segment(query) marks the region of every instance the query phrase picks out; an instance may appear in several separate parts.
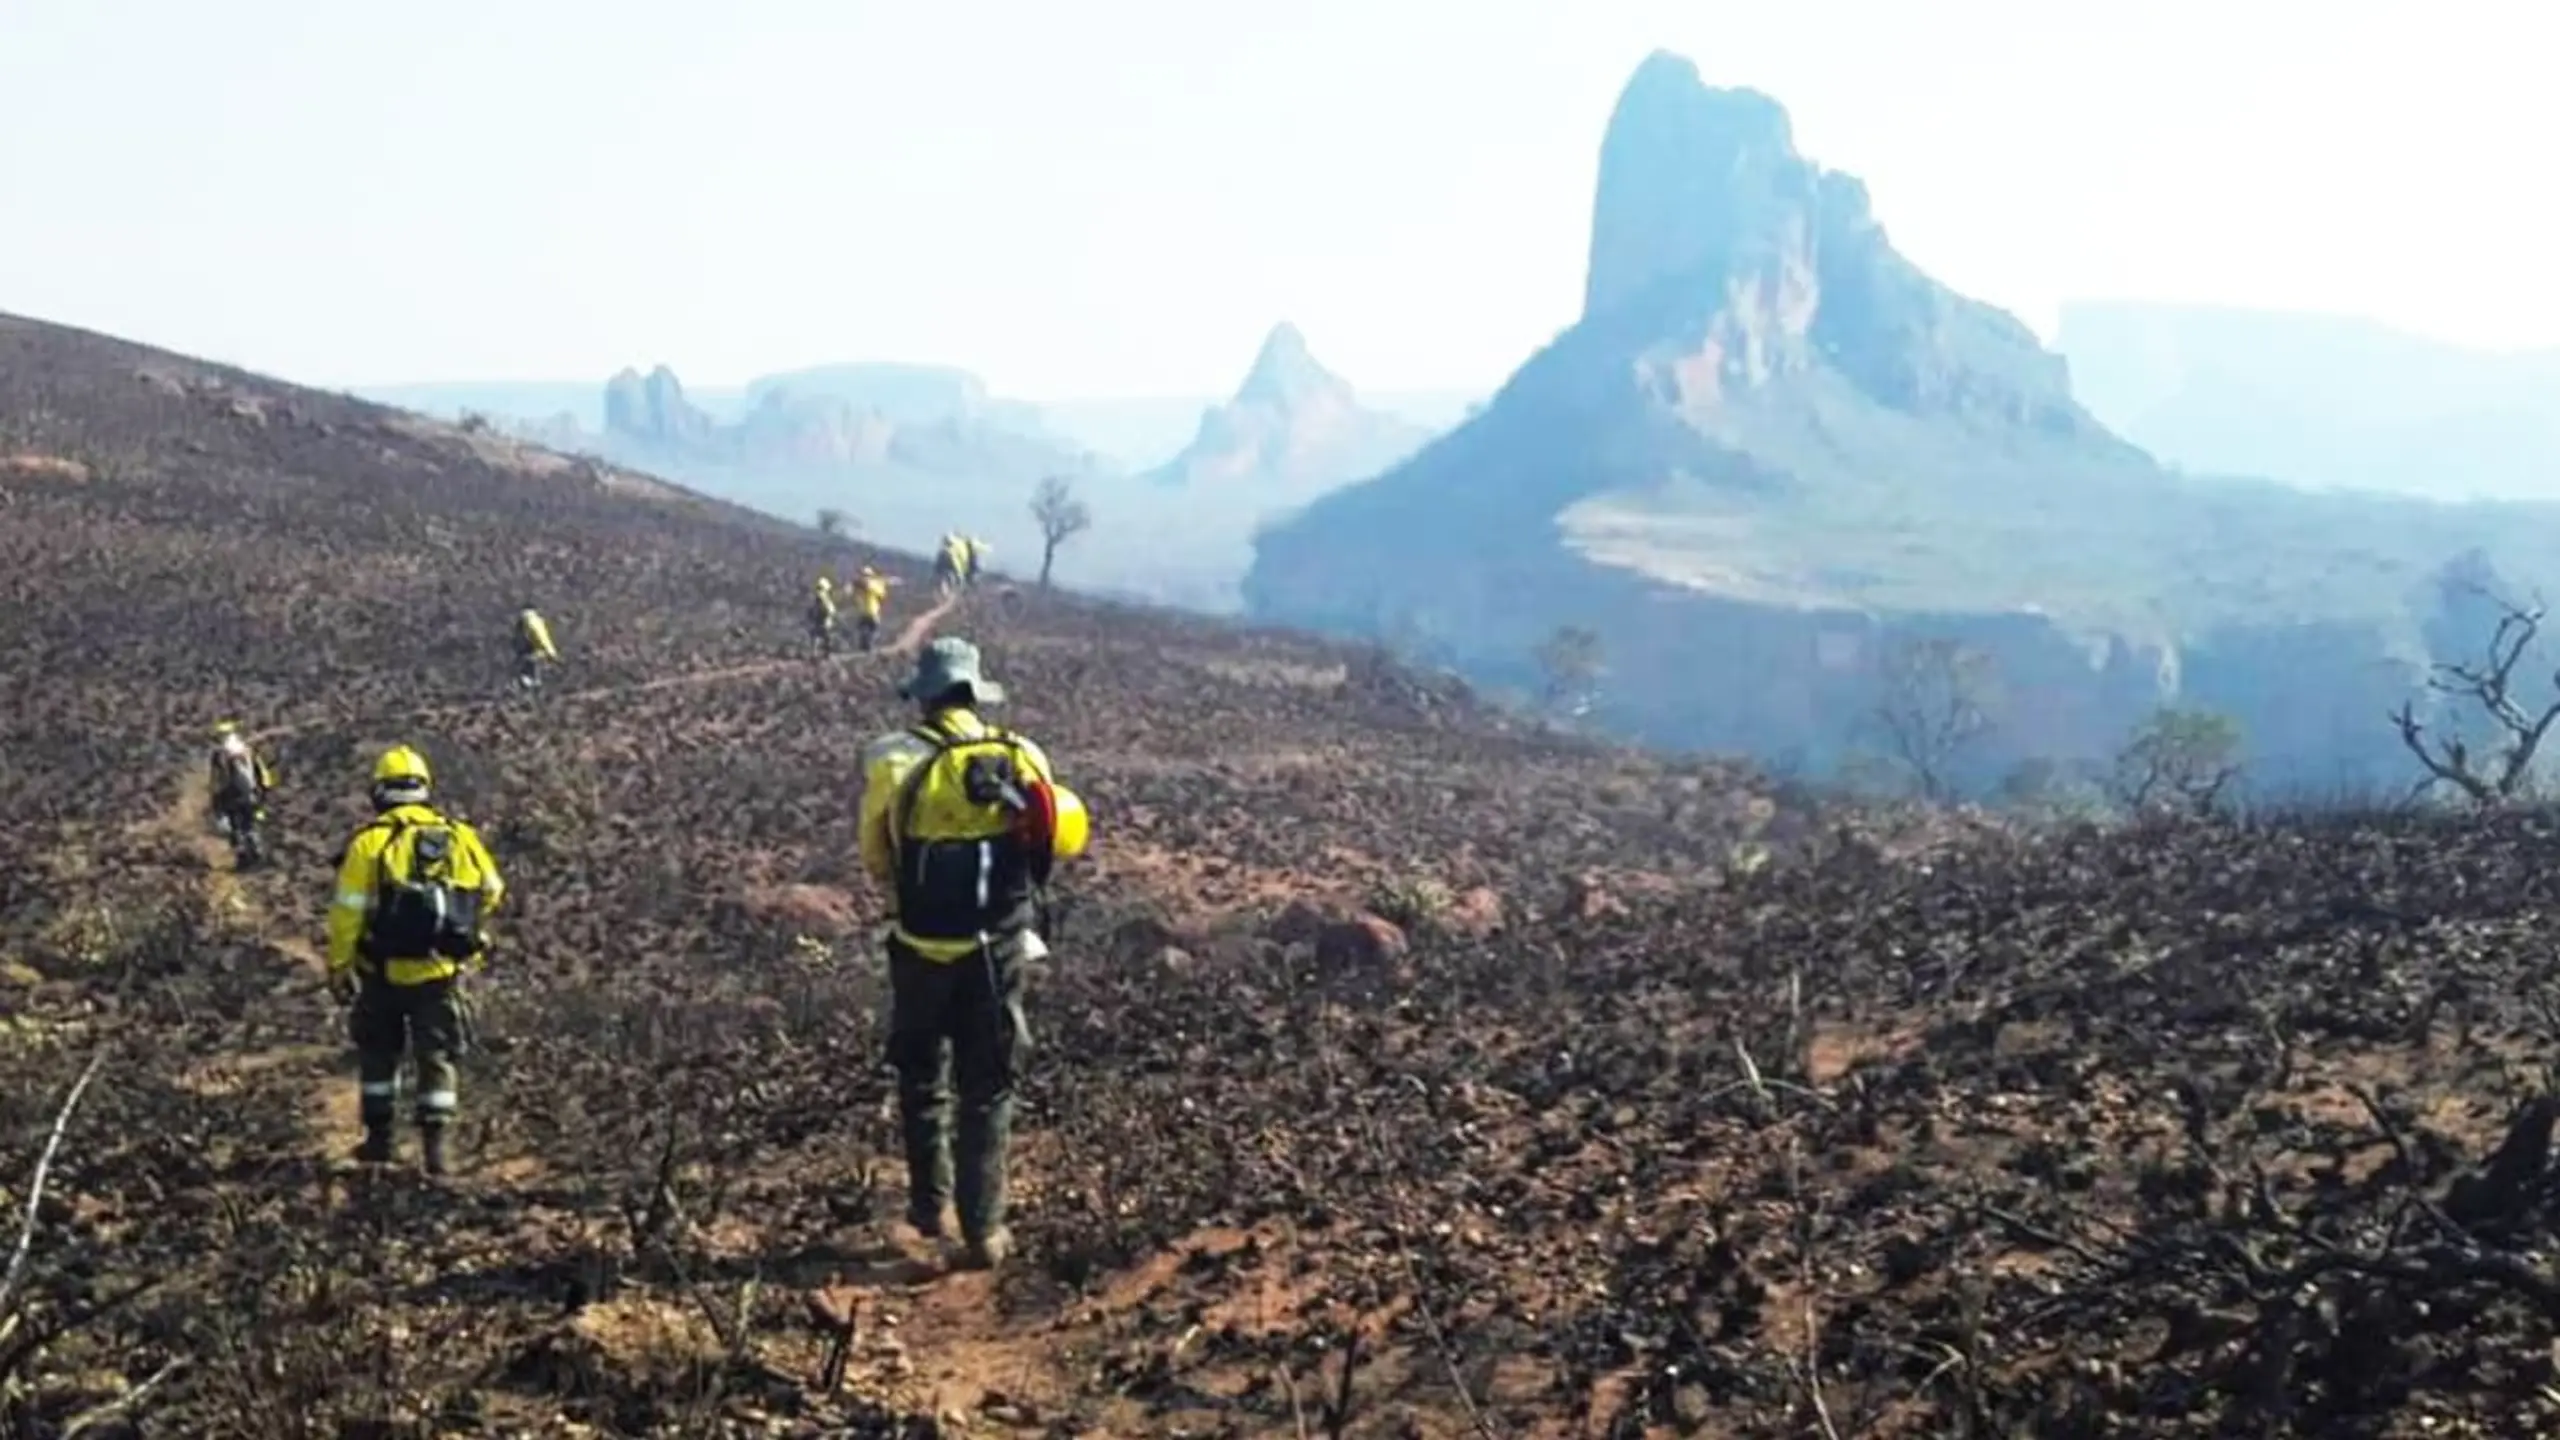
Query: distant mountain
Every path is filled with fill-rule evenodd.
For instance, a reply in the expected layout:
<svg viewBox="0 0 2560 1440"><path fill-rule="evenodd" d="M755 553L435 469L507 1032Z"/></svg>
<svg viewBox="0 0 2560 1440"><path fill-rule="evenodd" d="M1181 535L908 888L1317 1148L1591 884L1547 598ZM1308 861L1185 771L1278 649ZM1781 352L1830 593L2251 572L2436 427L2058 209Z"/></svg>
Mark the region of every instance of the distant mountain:
<svg viewBox="0 0 2560 1440"><path fill-rule="evenodd" d="M1996 743L1981 748L1977 784L2010 762L2104 757L2153 706L2179 700L2237 716L2266 775L2336 784L2345 773L2401 773L2384 713L2415 686L2440 567L2477 544L2508 574L2545 573L2560 560L2560 510L2470 510L2170 475L2073 399L2064 364L2011 315L1948 290L1897 252L1862 183L1800 156L1785 109L1757 91L1707 87L1687 60L1656 53L1630 77L1602 142L1582 317L1520 368L1483 411L1383 476L1333 492L1263 534L1244 591L1258 616L1377 637L1501 688L1534 688L1536 649L1563 624L1597 632L1608 668L1595 716L1636 737L1826 762L1883 744L1872 723L1896 646L1918 637L1959 639L1992 654L2007 694Z"/></svg>
<svg viewBox="0 0 2560 1440"><path fill-rule="evenodd" d="M2359 488L2443 499L2560 499L2560 349L2496 352L2463 349L2352 317L2201 306L2086 300L2063 306L2057 344L2071 364L2076 394L2109 424L2167 462L2198 471L2260 474L2303 486Z"/></svg>
<svg viewBox="0 0 2560 1440"><path fill-rule="evenodd" d="M834 365L758 377L742 387L695 393L668 367L624 370L603 386L461 384L377 387L367 397L448 414L475 410L522 439L667 473L721 497L806 524L823 508L843 511L873 541L921 548L955 527L991 540L999 572L1037 557L1040 539L1026 507L1034 486L1048 475L1070 476L1099 519L1061 558L1062 581L1213 613L1237 610L1255 528L1337 486L1381 470L1429 438L1425 426L1362 406L1346 383L1315 361L1294 326L1281 325L1266 340L1240 390L1225 403L1076 401L1061 414L1123 418L1157 405L1160 426L1177 414L1192 443L1143 476L1084 445L1046 407L993 395L979 376L949 367L873 363ZM1415 398L1453 421L1469 400L1462 394Z"/></svg>
<svg viewBox="0 0 2560 1440"><path fill-rule="evenodd" d="M1362 406L1350 385L1314 359L1299 328L1284 321L1269 333L1234 398L1202 413L1193 441L1169 463L1151 472L1151 478L1167 486L1241 488L1281 501L1309 499L1325 490L1378 473L1419 448L1432 432L1404 419Z"/></svg>
<svg viewBox="0 0 2560 1440"><path fill-rule="evenodd" d="M1095 453L1110 469L1146 471L1167 465L1196 438L1202 413L1224 403L1219 397L1204 394L1179 396L1085 397L1032 401L997 399L990 404L1025 432L1055 436L1068 448ZM375 385L356 389L364 398L453 419L468 411L501 420L549 425L565 415L580 429L594 432L603 426L602 389L590 382L482 382L463 381ZM1363 392L1363 404L1432 434L1456 425L1485 396L1472 390ZM792 379L786 375L761 377L744 386L687 386L688 401L717 420L734 421L745 413L757 388ZM937 367L852 365L796 373L822 377L882 368L931 375ZM892 409L902 386L874 392ZM1037 412L1028 424L1012 409L1018 405Z"/></svg>
<svg viewBox="0 0 2560 1440"><path fill-rule="evenodd" d="M1076 540L1078 579L1131 595L1213 612L1230 612L1241 606L1240 583L1253 558L1252 537L1258 528L1344 484L1379 472L1426 441L1431 432L1418 424L1362 406L1349 384L1317 362L1296 326L1282 323L1267 336L1233 398L1194 412L1193 440L1167 463L1135 477L1094 474L1079 482L1098 511L1120 517Z"/></svg>
<svg viewBox="0 0 2560 1440"><path fill-rule="evenodd" d="M822 510L840 510L874 541L916 549L955 527L974 531L1019 554L1036 540L1025 506L1034 487L1045 475L1101 475L1096 458L1040 428L1036 408L994 397L974 375L940 367L869 364L831 367L760 377L716 407L696 399L670 367L624 370L593 392L600 423L592 428L566 406L538 418L508 417L494 406L481 412L520 438L670 475L725 499L806 525ZM434 386L442 399L487 398L510 387ZM560 401L547 387L514 390L527 400Z"/></svg>

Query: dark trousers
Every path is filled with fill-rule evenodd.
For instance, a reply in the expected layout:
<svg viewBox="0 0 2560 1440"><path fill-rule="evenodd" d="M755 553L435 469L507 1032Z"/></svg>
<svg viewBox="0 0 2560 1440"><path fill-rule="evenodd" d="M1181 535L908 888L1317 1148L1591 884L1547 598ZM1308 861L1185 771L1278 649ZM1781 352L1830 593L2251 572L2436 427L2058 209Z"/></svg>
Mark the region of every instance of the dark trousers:
<svg viewBox="0 0 2560 1440"><path fill-rule="evenodd" d="M890 1058L897 1072L900 1120L909 1180L910 1215L936 1218L946 1197L955 1204L965 1238L982 1239L1005 1223L1007 1170L1015 1080L1029 1037L1021 1005L1023 970L1019 938L999 939L978 952L946 963L927 959L893 938L887 944L891 985ZM958 1095L956 1124L949 1113L952 1086Z"/></svg>
<svg viewBox="0 0 2560 1440"><path fill-rule="evenodd" d="M350 1038L359 1054L360 1112L367 1132L387 1132L394 1121L398 1070L403 1054L414 1050L418 1075L414 1115L419 1127L431 1130L452 1122L458 1106L458 1073L454 1062L464 1042L464 1001L453 979L401 987L371 976L362 977L349 1020Z"/></svg>
<svg viewBox="0 0 2560 1440"><path fill-rule="evenodd" d="M866 615L858 618L856 626L859 650L867 652L872 650L881 624L879 618Z"/></svg>
<svg viewBox="0 0 2560 1440"><path fill-rule="evenodd" d="M261 853L256 830L263 814L257 797L234 795L222 796L215 801L215 810L237 854L244 859L253 859Z"/></svg>

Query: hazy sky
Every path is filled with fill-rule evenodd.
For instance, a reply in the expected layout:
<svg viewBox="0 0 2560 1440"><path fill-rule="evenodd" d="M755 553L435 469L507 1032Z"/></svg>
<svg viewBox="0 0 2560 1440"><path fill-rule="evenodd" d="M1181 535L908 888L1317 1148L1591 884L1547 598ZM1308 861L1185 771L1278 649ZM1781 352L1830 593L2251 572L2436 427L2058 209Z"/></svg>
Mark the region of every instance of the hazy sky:
<svg viewBox="0 0 2560 1440"><path fill-rule="evenodd" d="M664 359L695 384L847 358L955 362L1024 397L1207 393L1232 386L1273 320L1295 319L1323 360L1366 389L1489 387L1576 314L1599 135L1619 85L1655 46L1691 55L1712 83L1756 85L1784 101L1814 158L1864 176L1895 239L1928 270L2049 330L2066 295L2205 300L2356 311L2459 342L2560 343L2548 150L2560 113L2527 7L2508 0L2167 0L2098 6L2079 0L979 0L451 0L424 6L313 0L0 0L0 305L321 383L578 377Z"/></svg>

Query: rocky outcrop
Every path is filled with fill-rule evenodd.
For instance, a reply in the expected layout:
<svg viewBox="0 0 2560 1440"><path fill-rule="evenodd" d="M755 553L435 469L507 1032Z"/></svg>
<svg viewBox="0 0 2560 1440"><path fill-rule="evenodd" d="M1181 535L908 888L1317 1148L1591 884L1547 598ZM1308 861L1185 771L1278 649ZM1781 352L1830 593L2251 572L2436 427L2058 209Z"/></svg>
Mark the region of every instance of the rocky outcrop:
<svg viewBox="0 0 2560 1440"><path fill-rule="evenodd" d="M1612 115L1602 149L1583 316L1518 370L1485 410L1385 475L1327 496L1261 534L1244 598L1263 617L1378 637L1502 689L1535 690L1534 651L1561 624L1597 630L1608 658L1598 714L1624 732L1657 741L1832 761L1872 741L1882 656L1906 636L1952 636L1993 652L2007 693L1999 741L2012 757L2102 757L2151 707L2174 698L2236 713L2264 751L2334 784L2344 760L2396 763L2378 708L2403 692L2428 652L2408 596L2444 557L2477 542L2555 552L2553 521L2185 480L2103 428L2071 395L2066 367L2010 315L1942 287L1895 250L1861 183L1798 154L1785 111L1767 95L1706 87L1688 61L1657 54L1638 67Z"/></svg>
<svg viewBox="0 0 2560 1440"><path fill-rule="evenodd" d="M1031 408L992 397L977 377L945 368L881 364L836 366L759 378L747 387L744 411L725 423L687 399L681 381L663 365L646 375L626 369L606 386L603 434L571 448L592 449L606 459L672 476L725 499L804 523L826 508L851 515L870 539L920 548L957 526L983 535L1004 555L1038 553L1025 502L1042 476L1088 474L1088 458L1041 430Z"/></svg>
<svg viewBox="0 0 2560 1440"><path fill-rule="evenodd" d="M711 416L687 401L681 383L671 369L661 363L646 376L628 367L608 381L605 396L605 420L607 435L678 451L699 448L711 439L717 427Z"/></svg>
<svg viewBox="0 0 2560 1440"><path fill-rule="evenodd" d="M837 367L761 378L748 386L748 410L737 422L724 425L686 399L680 380L662 365L645 377L628 368L608 383L605 399L605 439L612 445L649 451L652 458L677 465L707 463L755 472L858 471L893 465L960 473L1074 465L1075 459L1037 429L1036 415L1026 407L992 401L981 382L963 372L918 367L878 365Z"/></svg>
<svg viewBox="0 0 2560 1440"><path fill-rule="evenodd" d="M787 397L794 405L837 401L904 427L957 422L1065 445L1050 431L1037 406L994 396L980 376L953 367L874 362L817 367L759 377L748 384L746 397L752 409Z"/></svg>
<svg viewBox="0 0 2560 1440"><path fill-rule="evenodd" d="M1411 453L1428 438L1428 432L1406 420L1362 407L1351 386L1314 359L1298 327L1283 321L1269 333L1232 401L1204 412L1195 439L1180 455L1150 476L1168 486L1247 487L1285 504L1382 471Z"/></svg>

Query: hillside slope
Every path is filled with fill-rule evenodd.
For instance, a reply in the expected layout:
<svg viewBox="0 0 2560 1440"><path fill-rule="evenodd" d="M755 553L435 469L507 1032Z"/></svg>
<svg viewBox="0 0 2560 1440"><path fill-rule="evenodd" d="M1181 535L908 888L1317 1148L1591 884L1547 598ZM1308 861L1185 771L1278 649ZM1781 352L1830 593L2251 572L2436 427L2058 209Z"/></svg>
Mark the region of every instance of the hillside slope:
<svg viewBox="0 0 2560 1440"><path fill-rule="evenodd" d="M937 616L905 556L898 624L973 634L1100 821L1036 993L1016 1186L1023 1255L999 1276L945 1274L898 1232L871 888L853 876L848 755L895 716L896 655L823 664L795 654L792 607L819 550L801 533L382 410L28 322L0 321L0 680L14 697L0 739L0 1242L48 1153L25 1270L0 1287L0 1433L50 1435L119 1404L154 1433L198 1435L1482 1435L2415 1434L2548 1428L2550 1207L2530 1107L2494 1180L2469 1175L2534 1088L2559 891L2544 818L2430 826L2409 820L1934 840L1815 814L1729 768L1666 763L1518 734L1458 692L1312 641L989 592ZM351 1169L353 1087L310 949L370 754L396 739L423 745L513 881L464 1084L463 1174L434 1190L403 1169ZM202 828L205 727L228 714L263 732L282 769L278 870L232 876ZM525 597L554 611L568 663L539 705L500 703L504 612ZM1365 898L1409 925L1349 917Z"/></svg>
<svg viewBox="0 0 2560 1440"><path fill-rule="evenodd" d="M1558 624L1587 625L1605 637L1612 672L1600 713L1639 736L1821 762L1858 747L1890 647L1908 636L1951 636L1992 652L2010 690L2039 697L2004 713L1993 761L2102 759L2153 706L2174 700L2236 715L2280 782L2375 773L2398 763L2380 715L2417 687L2435 571L2476 544L2513 577L2560 572L2560 510L2462 509L2174 477L2102 426L2071 396L2063 364L2010 316L1937 285L1894 248L1859 182L1798 155L1785 112L1768 96L1705 86L1688 61L1656 54L1630 78L1603 139L1585 309L1578 323L1519 369L1486 411L1384 477L1323 499L1263 538L1246 594L1257 615L1357 634L1385 635L1496 683L1528 683L1530 652Z"/></svg>

